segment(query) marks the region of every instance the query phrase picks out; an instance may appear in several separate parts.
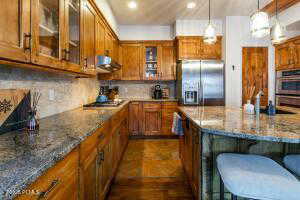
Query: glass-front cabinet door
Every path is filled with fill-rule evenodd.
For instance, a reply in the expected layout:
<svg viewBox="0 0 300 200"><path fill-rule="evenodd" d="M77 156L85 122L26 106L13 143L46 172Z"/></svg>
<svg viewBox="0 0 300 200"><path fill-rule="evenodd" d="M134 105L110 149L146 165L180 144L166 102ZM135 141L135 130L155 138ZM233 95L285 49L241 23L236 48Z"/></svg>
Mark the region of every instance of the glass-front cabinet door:
<svg viewBox="0 0 300 200"><path fill-rule="evenodd" d="M0 16L0 58L8 59L13 61L30 62L31 44L30 15L30 6L31 8L30 0L1 0L0 3L1 8L2 8Z"/></svg>
<svg viewBox="0 0 300 200"><path fill-rule="evenodd" d="M63 38L61 33L63 28L64 6L64 0L32 0L32 16L33 41L33 62L37 64L44 65L48 66L61 67L62 63L60 62L62 58L62 54L61 49L63 42Z"/></svg>
<svg viewBox="0 0 300 200"><path fill-rule="evenodd" d="M161 50L160 46L154 45L148 44L150 45L145 45L143 49L144 63L144 67L143 76L144 80L158 80L161 74L160 73L160 58Z"/></svg>
<svg viewBox="0 0 300 200"><path fill-rule="evenodd" d="M81 1L79 0L64 0L66 1L65 12L65 26L66 40L65 47L62 51L62 59L66 60L68 62L66 68L74 70L79 70L80 68L80 44L81 46L80 39L80 24L81 10L80 12L81 6L80 6Z"/></svg>

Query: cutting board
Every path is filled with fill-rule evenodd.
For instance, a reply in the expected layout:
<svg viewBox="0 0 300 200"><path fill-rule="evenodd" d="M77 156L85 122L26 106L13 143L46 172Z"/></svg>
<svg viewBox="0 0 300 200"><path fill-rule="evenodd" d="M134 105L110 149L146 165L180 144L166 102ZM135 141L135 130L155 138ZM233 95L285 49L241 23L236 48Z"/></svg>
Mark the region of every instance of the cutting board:
<svg viewBox="0 0 300 200"><path fill-rule="evenodd" d="M30 105L31 99L29 90L21 89L0 89L0 134L2 134L10 131L17 130L22 128L26 126L26 121L28 118L28 112L30 109Z"/></svg>

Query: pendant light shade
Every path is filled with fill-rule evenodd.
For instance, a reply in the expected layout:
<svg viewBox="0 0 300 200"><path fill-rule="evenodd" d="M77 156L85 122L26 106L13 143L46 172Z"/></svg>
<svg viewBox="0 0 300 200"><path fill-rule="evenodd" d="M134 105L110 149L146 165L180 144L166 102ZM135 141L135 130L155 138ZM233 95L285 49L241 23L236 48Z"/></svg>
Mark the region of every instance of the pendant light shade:
<svg viewBox="0 0 300 200"><path fill-rule="evenodd" d="M251 22L250 27L252 36L256 38L261 38L266 36L270 34L270 28L269 17L267 13L263 12L260 11L259 6L259 0L258 1L258 8L257 12L252 15L251 18Z"/></svg>
<svg viewBox="0 0 300 200"><path fill-rule="evenodd" d="M210 15L211 8L211 4L210 0L209 1L209 22L206 28L205 27L204 35L203 39L205 43L209 44L213 44L216 43L217 39L215 28L211 22L211 13Z"/></svg>
<svg viewBox="0 0 300 200"><path fill-rule="evenodd" d="M282 26L279 21L278 16L278 0L276 0L276 20L274 25L271 30L271 40L273 44L278 44L286 40L287 38L285 34L285 27Z"/></svg>

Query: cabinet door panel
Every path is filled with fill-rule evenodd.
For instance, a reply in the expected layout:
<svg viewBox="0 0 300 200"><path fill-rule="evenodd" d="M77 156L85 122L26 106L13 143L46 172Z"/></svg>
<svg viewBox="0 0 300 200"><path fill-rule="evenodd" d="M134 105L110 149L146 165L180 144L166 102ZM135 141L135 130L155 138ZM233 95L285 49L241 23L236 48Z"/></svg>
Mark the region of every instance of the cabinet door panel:
<svg viewBox="0 0 300 200"><path fill-rule="evenodd" d="M200 59L221 59L221 50L222 37L218 36L220 37L217 37L217 42L214 44L208 44L204 43L202 37L201 39L201 43L199 55Z"/></svg>
<svg viewBox="0 0 300 200"><path fill-rule="evenodd" d="M143 110L143 127L142 125L144 135L160 135L161 133L162 114L160 103L155 105L157 105L158 106L153 106L153 103L150 103L148 107L148 103L144 103Z"/></svg>
<svg viewBox="0 0 300 200"><path fill-rule="evenodd" d="M140 80L140 56L141 46L138 44L123 44L122 47L122 65L123 63L122 70L122 80Z"/></svg>
<svg viewBox="0 0 300 200"><path fill-rule="evenodd" d="M199 57L200 39L181 39L177 42L179 43L178 50L178 58L179 60L184 59L198 59Z"/></svg>
<svg viewBox="0 0 300 200"><path fill-rule="evenodd" d="M141 114L140 110L141 104L138 102L131 102L129 106L129 129L130 135L139 135L141 133L140 129Z"/></svg>
<svg viewBox="0 0 300 200"><path fill-rule="evenodd" d="M65 38L63 33L64 23L64 1L58 0L49 1L47 0L32 0L32 28L33 44L33 48L32 61L37 64L47 66L58 68L63 68L63 65L61 61L62 57L61 47L63 47Z"/></svg>
<svg viewBox="0 0 300 200"><path fill-rule="evenodd" d="M160 79L165 80L175 80L176 78L176 66L175 55L175 51L173 46L168 46L166 47L162 47L162 52L161 65L160 70L161 68L161 75Z"/></svg>
<svg viewBox="0 0 300 200"><path fill-rule="evenodd" d="M85 69L93 69L95 66L95 47L96 39L95 26L97 17L94 9L87 0L84 7L83 5L83 9L84 14L83 19L83 59L82 63L83 63Z"/></svg>
<svg viewBox="0 0 300 200"><path fill-rule="evenodd" d="M31 46L30 41L30 33L31 35L30 26L30 1L18 0L1 0L0 3L1 8L3 8L0 15L0 26L2 30L0 32L0 57L5 59L9 59L15 61L30 62L30 50Z"/></svg>

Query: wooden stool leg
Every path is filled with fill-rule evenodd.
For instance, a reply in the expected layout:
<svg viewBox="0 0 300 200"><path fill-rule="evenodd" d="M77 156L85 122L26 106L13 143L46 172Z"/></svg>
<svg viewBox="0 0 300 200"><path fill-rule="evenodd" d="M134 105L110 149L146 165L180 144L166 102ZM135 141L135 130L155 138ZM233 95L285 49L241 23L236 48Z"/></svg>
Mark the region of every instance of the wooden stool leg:
<svg viewBox="0 0 300 200"><path fill-rule="evenodd" d="M231 200L237 200L237 196L233 194L231 194Z"/></svg>
<svg viewBox="0 0 300 200"><path fill-rule="evenodd" d="M220 175L220 200L224 200L224 184L222 179Z"/></svg>

